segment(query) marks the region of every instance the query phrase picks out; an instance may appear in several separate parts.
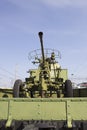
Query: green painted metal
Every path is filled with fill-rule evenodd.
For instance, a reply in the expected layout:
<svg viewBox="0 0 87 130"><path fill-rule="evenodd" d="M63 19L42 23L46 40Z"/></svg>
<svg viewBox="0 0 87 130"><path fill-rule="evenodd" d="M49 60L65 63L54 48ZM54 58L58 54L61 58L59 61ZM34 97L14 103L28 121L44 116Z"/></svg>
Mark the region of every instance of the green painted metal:
<svg viewBox="0 0 87 130"><path fill-rule="evenodd" d="M86 121L87 119L87 98L75 98L73 97L73 93L72 84L70 80L68 80L68 70L66 69L62 69L60 65L56 60L56 57L59 57L59 51L57 55L55 54L56 50L51 50L51 52L49 56L46 55L49 54L48 49L46 49L46 53L45 55L45 50L43 46L43 41L42 36L43 38L43 33L39 31L39 35L41 44L41 50L40 50L42 53L41 57L35 50L36 54L32 57L36 59L32 62L35 64L39 64L37 69L33 69L29 70L29 77L25 79L25 82L23 82L19 79L15 81L13 88L14 89L0 89L0 97L4 97L0 99L0 121L7 121L5 125L7 126L5 127L11 127L13 122L14 125L16 120L17 121L56 121L58 122L63 121L64 125L66 125L66 128L72 128L73 126L73 121ZM85 91L76 90L74 96L80 96L80 92L82 97L86 95ZM3 126L3 123L1 123L1 126ZM10 98L13 97L15 98ZM65 98L68 97L70 98Z"/></svg>
<svg viewBox="0 0 87 130"><path fill-rule="evenodd" d="M11 88L0 88L0 97L5 97L12 98L13 96L13 89Z"/></svg>
<svg viewBox="0 0 87 130"><path fill-rule="evenodd" d="M0 120L7 120L6 126L10 126L12 122L12 120L45 120L49 121L51 120L56 121L54 120L61 121L67 121L67 125L68 127L72 127L72 121L78 121L87 120L87 98L65 98L47 99L49 98L45 99L27 99L23 98L19 99L20 98L14 99L15 98L9 99L2 99L1 97L0 102Z"/></svg>
<svg viewBox="0 0 87 130"><path fill-rule="evenodd" d="M66 69L62 69L58 61L57 62L57 58L60 58L60 52L56 50L52 49L44 49L43 42L43 32L38 32L40 40L41 48L40 50L35 50L30 53L29 54L29 55L33 61L31 62L34 64L38 64L38 68L36 69L31 69L27 72L29 72L29 77L26 78L24 82L22 80L18 79L15 81L13 88L13 97L19 97L36 98L48 98L61 97L59 98L66 97L72 97L73 95L72 84L70 80L68 80L68 70ZM35 54L33 53L34 51L35 53ZM40 54L41 52L41 56Z"/></svg>

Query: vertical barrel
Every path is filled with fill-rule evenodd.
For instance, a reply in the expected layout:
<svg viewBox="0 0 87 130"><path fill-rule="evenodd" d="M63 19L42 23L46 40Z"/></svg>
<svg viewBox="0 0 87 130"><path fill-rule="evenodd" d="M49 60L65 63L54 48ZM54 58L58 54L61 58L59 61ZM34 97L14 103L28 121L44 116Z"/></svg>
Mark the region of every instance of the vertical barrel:
<svg viewBox="0 0 87 130"><path fill-rule="evenodd" d="M41 46L42 58L44 64L45 56L44 58L44 53L43 40L43 32L39 32L38 34L40 39Z"/></svg>

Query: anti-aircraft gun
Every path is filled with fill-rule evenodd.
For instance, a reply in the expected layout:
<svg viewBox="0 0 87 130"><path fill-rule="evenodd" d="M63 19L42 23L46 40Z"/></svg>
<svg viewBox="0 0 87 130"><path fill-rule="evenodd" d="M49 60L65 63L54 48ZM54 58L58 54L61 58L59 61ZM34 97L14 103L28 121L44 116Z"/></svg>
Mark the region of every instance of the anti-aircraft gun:
<svg viewBox="0 0 87 130"><path fill-rule="evenodd" d="M35 69L29 70L29 74L30 74L29 78L26 78L24 83L20 79L16 80L13 89L13 96L16 97L21 97L38 98L50 98L57 97L55 98L64 97L72 97L73 95L72 84L70 80L68 80L67 71L67 69L61 69L61 67L57 61L56 62L56 57L55 50L51 50L51 53L49 57L47 57L48 50L46 50L47 53L45 54L45 50L43 46L43 32L39 32L38 34L40 39L41 47L41 57L38 57L36 52L35 57L35 61L33 61L33 64L37 64L38 62L38 69ZM58 51L58 55L59 57L59 53ZM29 55L30 57L30 54Z"/></svg>
<svg viewBox="0 0 87 130"><path fill-rule="evenodd" d="M29 77L25 78L25 82L19 79L15 81L14 85L12 90L3 90L3 92L1 88L2 94L5 93L5 94L2 99L1 97L0 100L0 130L87 130L87 98L84 98L81 98L80 95L86 95L86 97L87 97L87 88L84 90L81 89L77 91L72 89L72 84L70 80L68 78L67 69L62 69L60 65L57 61L56 59L60 57L60 55L59 51L52 49L45 49L43 45L43 33L39 31L39 36L41 45L41 49L39 50L35 50L29 53L29 60L32 59L32 63L36 65L38 65L38 69L31 69L27 72L29 72ZM12 94L13 94L13 98L7 97L7 93ZM76 98L74 97L73 92L73 90L75 95L76 93Z"/></svg>

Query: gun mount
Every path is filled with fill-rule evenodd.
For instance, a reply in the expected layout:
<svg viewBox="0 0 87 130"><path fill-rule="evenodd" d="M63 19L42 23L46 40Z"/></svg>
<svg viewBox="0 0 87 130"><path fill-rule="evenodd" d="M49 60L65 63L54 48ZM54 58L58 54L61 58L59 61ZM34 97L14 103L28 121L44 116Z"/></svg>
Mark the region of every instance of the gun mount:
<svg viewBox="0 0 87 130"><path fill-rule="evenodd" d="M43 42L43 32L39 32L38 34L40 39L41 46L41 50L33 51L30 53L29 54L29 60L30 58L30 57L35 59L36 60L32 62L35 64L38 63L38 69L30 69L29 72L29 77L25 79L25 82L22 82L20 79L16 80L13 89L13 93L14 97L27 97L36 98L40 97L42 98L57 97L72 97L73 95L72 84L70 80L68 80L67 69L62 69L60 65L56 60L56 57L60 57L60 55L59 51L52 49L50 49L50 51L51 53L48 52L48 49L44 49ZM42 53L41 54L39 53L38 52L38 51ZM32 55L33 54L35 55Z"/></svg>
<svg viewBox="0 0 87 130"><path fill-rule="evenodd" d="M0 130L86 130L87 128L87 98L82 98L81 97L86 96L87 97L87 88L83 89L78 90L74 90L74 94L76 94L76 97L80 97L80 98L72 98L73 96L72 84L70 80L68 80L68 78L67 69L62 69L60 65L57 61L56 59L60 57L60 55L59 51L52 49L44 49L43 44L43 38L42 40L43 33L39 32L40 41L41 45L41 49L39 50L35 50L29 53L29 60L31 59L35 59L35 61L33 61L33 64L38 64L38 68L36 69L30 69L29 72L29 77L25 79L25 82L23 82L19 79L15 81L14 86L12 90L5 89L5 90L1 89L1 95L4 98L0 98ZM62 97L72 97L70 98L60 98ZM11 94L13 94L11 98L9 98ZM8 96L9 93L9 97Z"/></svg>

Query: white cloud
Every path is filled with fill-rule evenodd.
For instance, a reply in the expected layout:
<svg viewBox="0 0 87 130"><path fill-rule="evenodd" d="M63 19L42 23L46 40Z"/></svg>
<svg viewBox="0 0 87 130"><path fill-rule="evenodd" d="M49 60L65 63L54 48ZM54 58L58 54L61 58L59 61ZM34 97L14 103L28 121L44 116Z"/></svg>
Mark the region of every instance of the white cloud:
<svg viewBox="0 0 87 130"><path fill-rule="evenodd" d="M27 0L8 0L8 2L12 3L14 5L19 6L17 7L23 8L27 10L28 9L29 10L30 9L34 10L32 9L36 10L34 9L39 9L38 6L39 8L41 4L43 4L47 6L49 6L55 8L59 8L70 7L81 8L85 10L87 10L86 7L87 9L87 0L36 0L38 1L32 0L33 1Z"/></svg>
<svg viewBox="0 0 87 130"><path fill-rule="evenodd" d="M63 7L67 6L74 7L78 7L82 8L87 6L87 0L42 0L42 1L44 4L56 7Z"/></svg>
<svg viewBox="0 0 87 130"><path fill-rule="evenodd" d="M79 7L80 8L87 7L87 0L37 0L37 2L33 0L32 1L26 0L7 0L10 2L14 4L23 8L31 8L31 6L34 6L35 7L37 3L44 3L46 5L54 7L68 7L66 6L71 7Z"/></svg>

